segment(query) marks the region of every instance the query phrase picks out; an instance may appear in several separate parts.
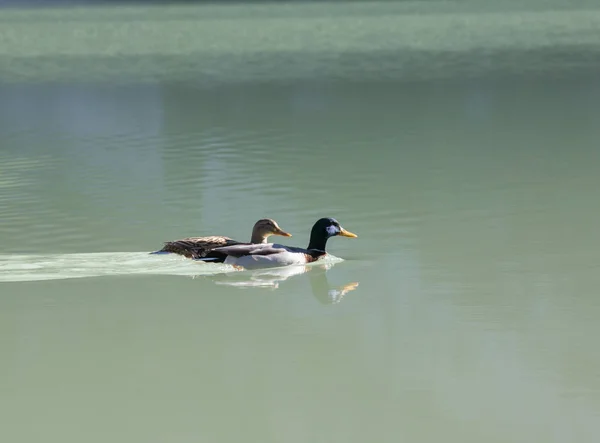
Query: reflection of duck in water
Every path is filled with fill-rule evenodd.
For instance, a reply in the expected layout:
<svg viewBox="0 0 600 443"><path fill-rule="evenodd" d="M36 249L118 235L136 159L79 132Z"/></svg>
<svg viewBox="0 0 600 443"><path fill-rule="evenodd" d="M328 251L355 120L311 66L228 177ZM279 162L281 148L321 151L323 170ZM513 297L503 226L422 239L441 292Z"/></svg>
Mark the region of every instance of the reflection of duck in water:
<svg viewBox="0 0 600 443"><path fill-rule="evenodd" d="M217 284L244 288L257 287L276 289L279 287L279 283L285 281L294 276L306 273L312 270L315 266L291 266L287 267L265 269L261 269L248 272L229 272L208 277Z"/></svg>
<svg viewBox="0 0 600 443"><path fill-rule="evenodd" d="M322 304L335 304L340 302L347 293L356 289L360 283L352 282L339 286L331 286L327 278L326 274L336 263L325 263L323 264L306 266L292 266L279 268L263 269L246 272L230 272L207 277L216 284L236 287L241 288L260 288L274 290L279 288L280 283L298 275L308 273L308 277L310 284L312 295Z"/></svg>
<svg viewBox="0 0 600 443"><path fill-rule="evenodd" d="M322 218L316 222L312 228L308 247L306 249L269 243L245 245L240 244L215 248L212 252L226 255L224 263L247 269L253 269L269 267L277 267L310 263L326 256L326 244L328 239L335 236L341 236L354 238L358 236L346 230L334 218Z"/></svg>
<svg viewBox="0 0 600 443"><path fill-rule="evenodd" d="M326 272L333 265L324 265L322 268L324 272L317 272L311 275L309 279L313 296L322 304L327 305L340 303L344 296L348 293L354 290L359 286L359 282L350 282L340 286L332 287L327 279Z"/></svg>
<svg viewBox="0 0 600 443"><path fill-rule="evenodd" d="M266 244L268 237L272 235L278 235L291 238L291 234L282 230L277 223L277 222L271 219L261 219L256 222L253 228L250 243L239 242L228 237L222 236L191 237L165 243L164 247L160 250L153 253L175 253L189 258L198 259L202 259L213 262L223 262L227 255L223 253L216 253L212 250L219 247L226 247L236 245Z"/></svg>

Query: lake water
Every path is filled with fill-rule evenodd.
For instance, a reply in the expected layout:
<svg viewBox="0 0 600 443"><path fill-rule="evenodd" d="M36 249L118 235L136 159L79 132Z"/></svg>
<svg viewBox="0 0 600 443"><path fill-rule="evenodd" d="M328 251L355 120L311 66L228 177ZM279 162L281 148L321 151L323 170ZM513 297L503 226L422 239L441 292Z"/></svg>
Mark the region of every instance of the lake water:
<svg viewBox="0 0 600 443"><path fill-rule="evenodd" d="M299 442L591 442L600 440L600 295L600 148L600 8L593 2L540 1L515 3L424 2L84 8L0 10L0 440L4 442ZM257 218L271 217L294 236L280 242L305 247L313 222L330 215L359 238L333 238L328 245L333 258L321 266L235 273L224 266L197 263L175 256L148 256L166 241L193 235L223 234L246 241Z"/></svg>

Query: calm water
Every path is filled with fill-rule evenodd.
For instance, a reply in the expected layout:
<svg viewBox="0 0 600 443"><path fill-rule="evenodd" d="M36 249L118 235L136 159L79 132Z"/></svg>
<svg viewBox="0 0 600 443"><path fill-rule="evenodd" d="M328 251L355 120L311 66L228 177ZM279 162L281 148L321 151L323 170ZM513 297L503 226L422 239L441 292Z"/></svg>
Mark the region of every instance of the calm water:
<svg viewBox="0 0 600 443"><path fill-rule="evenodd" d="M379 4L79 9L0 11L0 361L0 440L8 442L440 442L590 442L600 440L600 298L600 173L600 57L600 13L584 1L568 8L556 1L485 7L467 3L400 2ZM221 234L247 240L254 221L271 216L295 236L280 242L305 246L312 223L321 216L334 216L359 238L330 240L332 259L325 266L239 273L170 256L148 256L165 241L192 235Z"/></svg>

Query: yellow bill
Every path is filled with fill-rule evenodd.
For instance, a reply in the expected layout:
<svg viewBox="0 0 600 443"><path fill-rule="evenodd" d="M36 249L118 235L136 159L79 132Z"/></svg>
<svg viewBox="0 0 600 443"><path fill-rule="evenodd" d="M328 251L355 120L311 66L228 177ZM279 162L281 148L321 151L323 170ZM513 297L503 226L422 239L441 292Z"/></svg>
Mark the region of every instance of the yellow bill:
<svg viewBox="0 0 600 443"><path fill-rule="evenodd" d="M355 234L351 232L346 230L343 228L341 228L340 233L339 235L345 237L353 238L357 238L358 236Z"/></svg>

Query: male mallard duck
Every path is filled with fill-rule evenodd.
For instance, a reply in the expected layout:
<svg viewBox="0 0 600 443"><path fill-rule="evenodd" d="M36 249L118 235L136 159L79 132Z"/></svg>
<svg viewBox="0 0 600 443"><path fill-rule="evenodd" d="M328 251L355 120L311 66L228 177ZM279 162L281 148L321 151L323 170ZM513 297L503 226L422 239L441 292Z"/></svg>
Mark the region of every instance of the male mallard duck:
<svg viewBox="0 0 600 443"><path fill-rule="evenodd" d="M309 263L313 262L326 255L326 244L329 237L340 236L354 238L358 236L346 230L334 218L320 218L312 228L308 248L291 247L278 244L269 243L246 245L240 244L215 248L213 251L218 254L222 254L226 256L224 263L248 269L267 267L275 267Z"/></svg>
<svg viewBox="0 0 600 443"><path fill-rule="evenodd" d="M209 260L215 262L223 262L227 255L223 253L211 253L215 248L238 245L265 244L269 236L274 235L278 235L286 237L292 237L290 233L283 231L275 221L271 219L260 219L255 224L253 228L250 243L239 242L228 237L222 236L191 237L169 242L165 242L165 246L160 250L154 253L173 253L185 256L189 258Z"/></svg>

